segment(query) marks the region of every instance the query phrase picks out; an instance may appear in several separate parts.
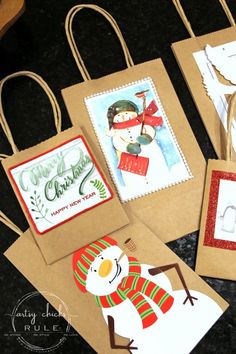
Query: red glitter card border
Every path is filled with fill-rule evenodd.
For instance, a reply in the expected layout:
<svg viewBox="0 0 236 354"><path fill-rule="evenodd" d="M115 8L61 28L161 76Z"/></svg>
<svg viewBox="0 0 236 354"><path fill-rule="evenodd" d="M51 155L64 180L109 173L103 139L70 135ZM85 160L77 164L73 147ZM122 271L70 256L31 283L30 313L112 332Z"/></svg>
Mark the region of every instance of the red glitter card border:
<svg viewBox="0 0 236 354"><path fill-rule="evenodd" d="M208 207L206 225L205 230L204 245L217 248L221 248L229 250L236 250L236 242L217 239L214 238L214 234L216 221L216 215L218 202L219 192L220 180L227 180L236 181L236 173L221 171L213 170L212 172Z"/></svg>

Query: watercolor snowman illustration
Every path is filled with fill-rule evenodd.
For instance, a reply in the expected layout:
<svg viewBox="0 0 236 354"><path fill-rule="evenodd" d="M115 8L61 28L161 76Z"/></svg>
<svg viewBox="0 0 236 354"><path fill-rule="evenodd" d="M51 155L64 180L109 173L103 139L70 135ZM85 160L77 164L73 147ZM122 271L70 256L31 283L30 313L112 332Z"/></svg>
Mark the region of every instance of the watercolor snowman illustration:
<svg viewBox="0 0 236 354"><path fill-rule="evenodd" d="M169 170L162 152L156 141L156 128L162 126L164 119L160 116L153 116L158 110L154 98L146 108L146 93L150 90L143 90L135 94L136 98L142 99L143 112L139 114L138 106L132 101L124 99L116 101L108 108L107 113L109 128L106 134L112 138L112 142L118 158L118 168L121 172L124 183L131 188L138 185L141 188L146 185L162 185L168 178Z"/></svg>
<svg viewBox="0 0 236 354"><path fill-rule="evenodd" d="M189 290L178 263L155 267L145 264L141 264L135 257L127 256L118 245L114 239L106 236L75 252L73 256L73 265L74 279L81 292L94 294L97 304L101 309L104 319L108 326L111 349L126 349L128 353L151 354L188 354L223 312L219 305L207 295L195 290ZM182 285L182 290L172 290L170 280L164 272L174 268ZM120 346L116 341L115 334L129 339L129 344Z"/></svg>

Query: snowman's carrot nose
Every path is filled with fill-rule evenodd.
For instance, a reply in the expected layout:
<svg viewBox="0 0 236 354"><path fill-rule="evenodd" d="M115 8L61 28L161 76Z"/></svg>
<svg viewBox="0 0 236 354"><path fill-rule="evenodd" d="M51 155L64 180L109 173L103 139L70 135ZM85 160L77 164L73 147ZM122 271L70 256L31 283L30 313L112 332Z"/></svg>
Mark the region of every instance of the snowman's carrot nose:
<svg viewBox="0 0 236 354"><path fill-rule="evenodd" d="M99 276L103 278L107 277L110 273L112 269L112 261L107 259L108 260L104 260L101 264L98 271Z"/></svg>

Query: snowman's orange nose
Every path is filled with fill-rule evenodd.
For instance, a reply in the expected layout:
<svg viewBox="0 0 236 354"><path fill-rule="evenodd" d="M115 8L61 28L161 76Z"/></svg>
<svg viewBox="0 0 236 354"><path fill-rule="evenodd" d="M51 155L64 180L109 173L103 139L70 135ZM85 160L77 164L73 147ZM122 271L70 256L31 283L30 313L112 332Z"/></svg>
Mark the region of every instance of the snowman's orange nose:
<svg viewBox="0 0 236 354"><path fill-rule="evenodd" d="M112 269L112 261L107 259L108 260L104 260L101 264L98 271L99 276L101 276L103 278L107 277L110 273Z"/></svg>

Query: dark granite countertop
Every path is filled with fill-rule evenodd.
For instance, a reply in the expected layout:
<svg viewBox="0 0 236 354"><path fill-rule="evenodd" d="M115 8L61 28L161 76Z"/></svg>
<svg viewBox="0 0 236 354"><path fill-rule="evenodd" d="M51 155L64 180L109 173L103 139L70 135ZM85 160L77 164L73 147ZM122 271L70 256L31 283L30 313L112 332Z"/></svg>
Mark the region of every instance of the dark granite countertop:
<svg viewBox="0 0 236 354"><path fill-rule="evenodd" d="M42 0L26 1L26 11L22 16L9 30L0 41L0 78L19 70L31 70L42 76L53 90L63 111L63 130L71 125L60 91L64 88L83 81L70 52L64 29L64 21L68 10L79 2L72 0ZM188 38L188 34L170 0L134 0L124 1L94 0L94 3L103 7L111 13L117 21L122 31L135 63L139 63L161 57L165 65L196 138L206 159L215 157L214 151L187 87L170 48L171 43ZM48 138L55 133L49 104L39 88L26 78L13 80L6 85L3 95L5 113L17 145L20 149L24 149ZM118 42L109 25L98 15L90 11L84 11L75 18L74 27L77 42L92 78L97 78L123 69L125 65ZM192 352L195 354L205 353L230 354L236 353L236 283L217 279L204 278L218 293L230 303L230 307ZM7 336L11 329L9 314L19 298L35 289L2 255L1 260L1 328L0 341L1 353L25 353L29 351L21 346L14 337ZM230 25L217 0L183 0L182 3L188 14L195 33L199 35L225 28ZM27 230L27 223L1 166L0 171L0 209L4 212L23 230ZM195 232L167 245L191 267L194 268L198 233ZM94 353L90 346L78 335L69 337L54 353ZM17 239L14 232L0 224L1 236L1 254ZM9 145L1 129L0 132L0 153L11 154ZM236 1L227 1L234 16L236 19ZM86 0L82 3L91 3ZM27 257L26 253L21 257Z"/></svg>

